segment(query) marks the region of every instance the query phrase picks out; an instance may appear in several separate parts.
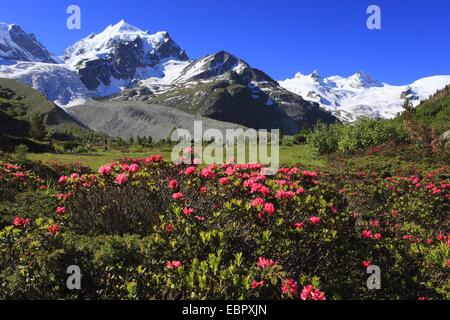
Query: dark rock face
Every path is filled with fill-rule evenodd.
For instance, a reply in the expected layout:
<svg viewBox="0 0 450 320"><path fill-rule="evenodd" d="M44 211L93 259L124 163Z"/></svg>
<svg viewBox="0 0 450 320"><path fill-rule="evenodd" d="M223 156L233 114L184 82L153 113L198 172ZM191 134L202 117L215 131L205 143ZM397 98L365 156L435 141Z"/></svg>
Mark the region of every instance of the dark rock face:
<svg viewBox="0 0 450 320"><path fill-rule="evenodd" d="M301 97L286 90L264 72L253 68L243 61L228 53L222 51L216 54L191 62L181 73L180 77L175 80L175 85L165 91L154 94L136 90L126 90L116 100L123 100L146 101L150 103L172 107L199 116L210 118L215 120L233 123L256 129L280 129L287 134L296 134L305 126L313 127L318 120L328 124L338 121L333 115L320 108L318 104L306 101Z"/></svg>
<svg viewBox="0 0 450 320"><path fill-rule="evenodd" d="M9 33L11 40L22 50L12 47L10 47L0 44L0 49L8 54L6 55L8 56L0 57L7 60L32 61L42 62L49 63L57 63L49 51L47 51L43 45L39 42L33 34L28 34L24 31L17 25L12 25L10 28Z"/></svg>
<svg viewBox="0 0 450 320"><path fill-rule="evenodd" d="M127 42L115 40L111 40L108 46L112 52L105 57L92 60L82 60L75 66L78 71L81 80L89 90L95 90L102 84L107 86L111 84L112 79L129 81L129 85L131 85L139 68L150 67L155 67L165 59L172 58L183 61L189 60L186 54L165 32L166 39L157 47L151 51L146 50L145 45L142 39L138 37L133 41Z"/></svg>
<svg viewBox="0 0 450 320"><path fill-rule="evenodd" d="M169 58L173 58L180 61L185 61L189 60L189 58L184 50L181 49L173 40L167 32L162 32L165 40L161 43L159 45L154 51L149 53L150 66L155 66L165 59Z"/></svg>
<svg viewBox="0 0 450 320"><path fill-rule="evenodd" d="M408 88L408 89L401 93L401 99L408 99L409 101L418 100L419 100L419 98L417 94L412 88Z"/></svg>

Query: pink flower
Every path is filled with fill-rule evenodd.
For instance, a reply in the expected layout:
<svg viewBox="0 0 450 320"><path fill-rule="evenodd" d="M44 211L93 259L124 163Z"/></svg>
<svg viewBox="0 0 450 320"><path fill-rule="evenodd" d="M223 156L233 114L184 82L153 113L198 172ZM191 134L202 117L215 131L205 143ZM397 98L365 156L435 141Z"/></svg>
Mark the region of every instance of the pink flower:
<svg viewBox="0 0 450 320"><path fill-rule="evenodd" d="M373 227L379 227L380 225L380 224L379 220L375 219L373 219L368 223Z"/></svg>
<svg viewBox="0 0 450 320"><path fill-rule="evenodd" d="M298 189L297 189L296 193L299 195L301 195L305 193L305 189L301 187Z"/></svg>
<svg viewBox="0 0 450 320"><path fill-rule="evenodd" d="M99 174L104 175L108 175L110 174L112 169L111 168L110 166L101 166L98 171Z"/></svg>
<svg viewBox="0 0 450 320"><path fill-rule="evenodd" d="M301 222L299 223L294 223L293 225L294 229L299 230L303 229L305 225L305 224Z"/></svg>
<svg viewBox="0 0 450 320"><path fill-rule="evenodd" d="M128 172L130 168L128 164L124 163L126 164L122 164L121 166L121 170L124 172Z"/></svg>
<svg viewBox="0 0 450 320"><path fill-rule="evenodd" d="M39 189L43 191L47 190L47 186L42 185L42 186L39 187Z"/></svg>
<svg viewBox="0 0 450 320"><path fill-rule="evenodd" d="M207 193L209 190L206 186L204 186L200 188L200 193L203 194Z"/></svg>
<svg viewBox="0 0 450 320"><path fill-rule="evenodd" d="M302 292L300 296L301 300L325 300L325 294L319 290L314 288L314 286L313 285L309 285L304 287Z"/></svg>
<svg viewBox="0 0 450 320"><path fill-rule="evenodd" d="M290 191L279 190L276 195L276 198L281 199L293 199L295 195L294 192Z"/></svg>
<svg viewBox="0 0 450 320"><path fill-rule="evenodd" d="M122 173L123 174L120 174L116 177L115 182L116 184L121 185L127 182L128 180L128 176L126 174Z"/></svg>
<svg viewBox="0 0 450 320"><path fill-rule="evenodd" d="M383 238L381 234L379 233L375 233L377 234L374 234L373 238L377 240L381 240Z"/></svg>
<svg viewBox="0 0 450 320"><path fill-rule="evenodd" d="M318 174L316 172L306 171L307 170L303 171L303 174L305 178L314 179L318 177Z"/></svg>
<svg viewBox="0 0 450 320"><path fill-rule="evenodd" d="M364 238L369 239L367 238L372 238L373 235L371 231L369 230L363 230L361 233L361 237Z"/></svg>
<svg viewBox="0 0 450 320"><path fill-rule="evenodd" d="M417 299L420 301L424 301L428 300L428 298L423 296L422 296Z"/></svg>
<svg viewBox="0 0 450 320"><path fill-rule="evenodd" d="M193 214L194 213L194 209L192 209L187 207L183 209L183 213L185 216L189 216Z"/></svg>
<svg viewBox="0 0 450 320"><path fill-rule="evenodd" d="M16 216L13 221L13 225L17 227L19 227L27 225L30 223L30 219L29 218L25 219L19 218L21 217Z"/></svg>
<svg viewBox="0 0 450 320"><path fill-rule="evenodd" d="M183 194L181 192L177 192L179 193L176 193L172 195L172 199L176 201L181 200L185 199L184 198Z"/></svg>
<svg viewBox="0 0 450 320"><path fill-rule="evenodd" d="M257 263L257 266L262 269L263 269L274 266L276 263L271 259L267 259L263 257L259 257L259 259Z"/></svg>
<svg viewBox="0 0 450 320"><path fill-rule="evenodd" d="M196 171L196 167L191 166L191 167L186 168L185 173L187 175L191 175L195 173Z"/></svg>
<svg viewBox="0 0 450 320"><path fill-rule="evenodd" d="M362 264L365 269L369 268L372 264L372 261L370 260L366 260L368 261L363 261L363 262Z"/></svg>
<svg viewBox="0 0 450 320"><path fill-rule="evenodd" d="M178 189L179 185L179 183L175 180L171 180L169 183L169 188L173 190Z"/></svg>
<svg viewBox="0 0 450 320"><path fill-rule="evenodd" d="M309 300L311 297L313 289L314 291L314 286L312 285L307 285L309 286L305 286L302 291L300 296L301 300Z"/></svg>
<svg viewBox="0 0 450 320"><path fill-rule="evenodd" d="M59 214L64 214L66 211L66 207L59 207L56 209L56 213Z"/></svg>
<svg viewBox="0 0 450 320"><path fill-rule="evenodd" d="M260 190L258 191L264 196L266 196L270 194L270 190L269 188L265 186L261 186Z"/></svg>
<svg viewBox="0 0 450 320"><path fill-rule="evenodd" d="M319 290L314 290L312 293L312 300L317 301L322 301L326 300L325 295L325 293Z"/></svg>
<svg viewBox="0 0 450 320"><path fill-rule="evenodd" d="M251 284L251 288L253 289L257 289L259 287L263 287L265 285L265 281L261 281L259 282L255 280L253 280Z"/></svg>
<svg viewBox="0 0 450 320"><path fill-rule="evenodd" d="M165 231L168 233L172 233L174 229L173 225L171 224L167 224L165 227Z"/></svg>
<svg viewBox="0 0 450 320"><path fill-rule="evenodd" d="M274 215L275 211L275 207L271 202L270 204L269 202L264 204L264 212L265 212L270 215Z"/></svg>
<svg viewBox="0 0 450 320"><path fill-rule="evenodd" d="M211 167L207 167L202 170L200 174L202 178L210 179L216 176L216 173L214 173L212 168Z"/></svg>
<svg viewBox="0 0 450 320"><path fill-rule="evenodd" d="M77 173L72 173L70 177L70 178L74 180L79 178L79 174Z"/></svg>
<svg viewBox="0 0 450 320"><path fill-rule="evenodd" d="M181 262L179 261L170 261L166 263L166 267L171 270L180 268L181 266Z"/></svg>
<svg viewBox="0 0 450 320"><path fill-rule="evenodd" d="M285 295L287 294L291 296L291 297L296 295L298 290L298 284L292 279L286 279L282 284L282 288L281 286L282 292L282 294Z"/></svg>
<svg viewBox="0 0 450 320"><path fill-rule="evenodd" d="M201 216L197 216L194 218L196 218L198 222L203 222L205 219L205 217Z"/></svg>
<svg viewBox="0 0 450 320"><path fill-rule="evenodd" d="M222 185L228 185L230 183L230 179L226 177L221 178L219 179L219 183Z"/></svg>
<svg viewBox="0 0 450 320"><path fill-rule="evenodd" d="M145 162L148 163L156 163L160 162L164 159L162 155L154 155L156 156L151 156L145 159Z"/></svg>
<svg viewBox="0 0 450 320"><path fill-rule="evenodd" d="M131 164L129 168L129 172L134 173L138 172L140 169L139 165L137 164Z"/></svg>
<svg viewBox="0 0 450 320"><path fill-rule="evenodd" d="M48 229L49 233L54 236L55 235L58 233L59 233L60 229L59 225L54 224L54 225L49 226Z"/></svg>
<svg viewBox="0 0 450 320"><path fill-rule="evenodd" d="M309 220L312 224L317 225L321 223L321 219L318 217L314 216L309 219Z"/></svg>
<svg viewBox="0 0 450 320"><path fill-rule="evenodd" d="M338 209L334 207L331 209L331 210L333 214L337 214L338 213Z"/></svg>
<svg viewBox="0 0 450 320"><path fill-rule="evenodd" d="M258 208L262 208L264 206L265 202L262 198L255 198L251 203L253 207Z"/></svg>
<svg viewBox="0 0 450 320"><path fill-rule="evenodd" d="M67 182L69 178L66 176L62 176L60 177L58 182L61 184L63 184Z"/></svg>

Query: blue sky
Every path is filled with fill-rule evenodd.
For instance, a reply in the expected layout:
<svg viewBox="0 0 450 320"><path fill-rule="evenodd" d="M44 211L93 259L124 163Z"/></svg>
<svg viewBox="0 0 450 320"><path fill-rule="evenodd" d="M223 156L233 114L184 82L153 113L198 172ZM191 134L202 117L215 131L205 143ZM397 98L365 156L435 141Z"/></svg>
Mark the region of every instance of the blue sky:
<svg viewBox="0 0 450 320"><path fill-rule="evenodd" d="M122 19L142 29L152 31L167 30L178 44L185 49L192 59L221 50L229 51L278 80L292 77L296 72L309 73L317 68L324 77L337 74L347 76L359 70L365 70L381 81L396 84L405 84L422 77L439 74L450 74L450 0L348 0L344 1L328 0L230 0L226 1L204 0L1 0L0 21L20 24L26 31L35 33L39 40L53 52L60 54L71 44L93 32L101 32L108 24L114 24ZM366 29L366 8L372 4L380 5L382 12L382 29L374 31ZM82 29L73 31L66 28L66 8L71 4L80 5L82 13Z"/></svg>

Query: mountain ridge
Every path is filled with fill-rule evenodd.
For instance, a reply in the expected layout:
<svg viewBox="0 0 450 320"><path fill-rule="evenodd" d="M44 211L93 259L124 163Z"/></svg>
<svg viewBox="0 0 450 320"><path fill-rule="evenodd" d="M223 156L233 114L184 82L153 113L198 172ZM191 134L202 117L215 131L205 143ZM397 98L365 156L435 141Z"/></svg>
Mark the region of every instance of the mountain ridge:
<svg viewBox="0 0 450 320"><path fill-rule="evenodd" d="M308 75L297 73L294 78L284 80L279 82L281 86L294 93L301 95L307 100L316 102L342 120L353 122L359 117L384 118L393 118L401 111L405 99L410 100L415 107L423 100L427 99L438 90L443 88L450 83L450 76L433 76L419 79L410 84L399 86L392 85L378 81L368 74L362 71L360 71L348 77L334 76L323 78L316 71Z"/></svg>
<svg viewBox="0 0 450 320"><path fill-rule="evenodd" d="M165 30L151 34L122 20L114 25L110 25L98 34L93 33L77 42L65 51L62 64L44 63L40 61L0 61L0 77L15 78L35 88L62 107L68 108L84 104L92 98L114 101L133 101L174 107L191 114L257 128L281 128L288 133L295 133L307 126L312 127L319 120L326 123L334 122L337 118L344 121L353 121L362 115L377 118L391 118L400 110L403 100L408 98L415 104L450 82L450 76L441 78L429 78L436 81L417 81L409 86L398 88L378 81L362 70L349 77L334 76L323 78L317 70L309 75L297 74L295 78L278 81L239 58L223 50L192 60Z"/></svg>

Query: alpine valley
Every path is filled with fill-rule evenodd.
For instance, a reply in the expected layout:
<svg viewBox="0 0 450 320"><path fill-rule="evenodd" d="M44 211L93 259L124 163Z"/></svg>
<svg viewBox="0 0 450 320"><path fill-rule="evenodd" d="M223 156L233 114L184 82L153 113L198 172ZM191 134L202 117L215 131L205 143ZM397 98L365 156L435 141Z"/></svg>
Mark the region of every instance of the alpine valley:
<svg viewBox="0 0 450 320"><path fill-rule="evenodd" d="M307 75L298 74L292 79L278 81L239 58L225 51L221 51L198 59L190 59L187 53L165 32L151 33L140 29L122 20L97 34L92 34L70 46L60 58L51 53L31 34L26 33L20 26L0 23L0 78L15 79L35 89L64 110L84 126L113 136L130 137L142 134L152 136L157 140L164 139L175 127L188 126L195 119L203 119L205 127L223 128L248 127L258 129L280 129L287 134L294 134L306 127L312 127L319 121L329 124L340 120L351 122L362 116L378 118L393 118L401 111L404 100L409 99L416 105L450 83L450 76L437 76L426 78L404 86L393 86L379 82L363 71L346 78L338 76L324 78L317 72Z"/></svg>

